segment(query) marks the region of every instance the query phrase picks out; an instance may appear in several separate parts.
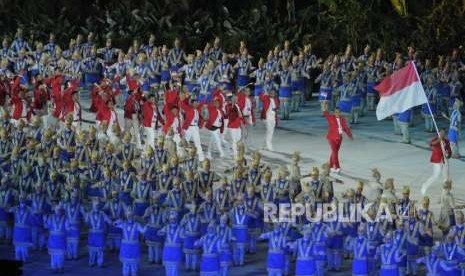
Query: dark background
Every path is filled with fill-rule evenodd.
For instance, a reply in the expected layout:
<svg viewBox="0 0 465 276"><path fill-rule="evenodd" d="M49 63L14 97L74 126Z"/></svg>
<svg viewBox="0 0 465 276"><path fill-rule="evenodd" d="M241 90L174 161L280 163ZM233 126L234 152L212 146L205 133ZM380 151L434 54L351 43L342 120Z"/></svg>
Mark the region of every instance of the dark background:
<svg viewBox="0 0 465 276"><path fill-rule="evenodd" d="M347 43L351 43L356 52L360 53L366 43L370 43L372 48L381 47L385 49L390 57L396 51L406 51L407 46L413 46L422 52L424 56L449 53L452 48L460 46L465 36L465 0L409 0L220 0L93 0L0 0L0 27L4 35L13 38L16 27L23 26L29 39L34 35L34 40L46 41L50 31L55 32L60 45L67 45L69 39L79 33L96 32L100 43L108 36L114 40L114 45L125 49L133 37L146 41L149 33L155 33L158 44L171 42L176 35L182 37L184 46L188 51L201 48L216 35L222 38L224 48L228 51L237 51L240 40L245 40L253 56L263 56L266 51L286 39L290 40L293 47L298 47L303 42L311 42L316 52L323 55L333 52L343 51ZM396 10L394 3L406 1L406 10Z"/></svg>

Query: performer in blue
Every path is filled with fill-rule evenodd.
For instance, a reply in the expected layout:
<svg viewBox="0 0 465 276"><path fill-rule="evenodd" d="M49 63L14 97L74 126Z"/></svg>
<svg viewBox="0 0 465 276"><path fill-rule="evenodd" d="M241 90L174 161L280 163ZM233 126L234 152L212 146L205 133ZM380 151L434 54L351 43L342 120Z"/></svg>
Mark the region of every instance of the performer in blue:
<svg viewBox="0 0 465 276"><path fill-rule="evenodd" d="M248 252L254 254L257 250L257 239L260 230L259 226L263 224L260 222L264 217L260 216L259 199L255 192L255 188L251 185L252 186L247 186L246 191L245 199L246 211L249 218L248 223L249 243L248 248Z"/></svg>
<svg viewBox="0 0 465 276"><path fill-rule="evenodd" d="M75 138L76 140L76 133L72 125L73 121L73 117L69 115L66 119L65 126L60 135L58 140L58 144L61 148L61 152L60 156L63 162L67 163L70 162L74 155L74 148L76 144Z"/></svg>
<svg viewBox="0 0 465 276"><path fill-rule="evenodd" d="M435 246L434 248L433 246L431 253L425 256L420 258L417 260L417 264L425 264L426 276L432 276L443 275L444 272L441 267L441 262L442 260L438 257L441 253L441 247L439 246Z"/></svg>
<svg viewBox="0 0 465 276"><path fill-rule="evenodd" d="M351 123L353 121L352 114L352 95L354 95L355 91L357 88L353 76L351 76L349 72L344 77L344 83L339 87L340 91L340 96L338 104L338 108L339 108L342 115L350 119Z"/></svg>
<svg viewBox="0 0 465 276"><path fill-rule="evenodd" d="M254 70L251 74L251 77L255 77L254 91L253 96L254 94L255 103L254 105L258 111L262 106L262 104L259 98L260 94L264 93L265 78L267 70L265 67L265 62L263 58L259 58L261 59L258 62L258 68Z"/></svg>
<svg viewBox="0 0 465 276"><path fill-rule="evenodd" d="M199 91L197 97L198 102L202 104L203 103L208 103L211 97L212 91L213 89L217 84L215 80L215 75L211 64L207 64L204 68L201 74L197 80Z"/></svg>
<svg viewBox="0 0 465 276"><path fill-rule="evenodd" d="M279 88L279 92L280 110L282 111L281 118L281 119L286 120L290 119L289 118L290 108L290 101L292 93L291 88L291 71L289 67L289 64L287 60L282 60L281 64L282 68L277 74L279 77L280 81Z"/></svg>
<svg viewBox="0 0 465 276"><path fill-rule="evenodd" d="M182 65L183 65L186 58L185 52L182 50L181 45L181 41L179 38L175 38L174 42L174 46L169 52L169 58L171 66L170 71L174 71L177 72Z"/></svg>
<svg viewBox="0 0 465 276"><path fill-rule="evenodd" d="M406 223L407 227L406 232L407 237L406 241L407 257L407 269L406 273L410 275L416 275L418 272L417 264L416 260L420 257L420 253L419 240L421 236L422 229L420 224L417 220L416 215L416 211L414 207L411 207L409 211L409 217Z"/></svg>
<svg viewBox="0 0 465 276"><path fill-rule="evenodd" d="M375 259L373 257L375 256L376 250L382 242L384 234L383 231L381 222L375 221L376 211L372 208L368 209L368 214L371 220L367 221L366 226L366 235L369 245L369 249L370 251L368 256L369 266L369 271L375 271L376 265Z"/></svg>
<svg viewBox="0 0 465 276"><path fill-rule="evenodd" d="M443 259L441 263L441 267L447 276L456 276L460 275L460 271L459 264L464 261L465 257L465 251L458 245L455 242L456 232L450 231L447 235L446 239L441 245L442 257Z"/></svg>
<svg viewBox="0 0 465 276"><path fill-rule="evenodd" d="M350 121L354 124L358 124L359 122L359 117L362 116L363 112L363 108L364 108L362 100L366 96L366 92L365 88L363 84L364 78L364 73L357 70L353 72L353 77L354 87L352 91L351 98L351 115L352 121Z"/></svg>
<svg viewBox="0 0 465 276"><path fill-rule="evenodd" d="M248 227L248 223L249 217L247 214L246 209L245 202L242 196L239 196L235 206L230 212L231 221L232 225L232 232L234 239L233 257L235 265L243 266L244 264L245 252L249 243Z"/></svg>
<svg viewBox="0 0 465 276"><path fill-rule="evenodd" d="M408 248L407 241L410 237L406 231L408 220L404 224L404 221L402 217L401 217L396 220L396 228L394 232L393 233L393 242L399 252L406 253ZM399 269L399 274L402 275L406 275L408 259L408 256L404 255L398 263Z"/></svg>
<svg viewBox="0 0 465 276"><path fill-rule="evenodd" d="M252 68L252 64L249 58L247 49L244 48L241 53L240 57L238 58L237 62L234 66L234 67L237 71L237 79L236 88L238 89L245 86L249 83L249 73ZM223 57L225 56L224 54Z"/></svg>
<svg viewBox="0 0 465 276"><path fill-rule="evenodd" d="M336 220L337 221L329 222L327 224L327 233L328 237L327 242L327 246L328 250L327 251L328 269L331 271L340 271L342 266L343 257L343 253L344 235L342 231L342 223Z"/></svg>
<svg viewBox="0 0 465 276"><path fill-rule="evenodd" d="M205 192L204 201L200 204L199 209L198 211L200 215L201 225L201 233L205 235L207 227L210 221L216 220L218 211L217 207L214 203L212 199L212 192L210 189Z"/></svg>
<svg viewBox="0 0 465 276"><path fill-rule="evenodd" d="M11 50L13 54L17 54L21 49L26 49L27 51L31 51L31 49L28 43L23 37L23 30L22 28L18 28L16 32L16 37L13 41L10 47L10 51Z"/></svg>
<svg viewBox="0 0 465 276"><path fill-rule="evenodd" d="M297 255L296 264L295 275L300 276L316 276L316 265L314 257L315 252L314 247L314 242L311 238L311 224L305 224L303 230L303 237L298 239L295 242L288 244L293 248Z"/></svg>
<svg viewBox="0 0 465 276"><path fill-rule="evenodd" d="M419 221L422 229L420 237L419 244L421 251L421 255L426 255L430 253L433 246L433 214L429 208L430 200L428 196L424 196L422 203L422 207L418 211Z"/></svg>
<svg viewBox="0 0 465 276"><path fill-rule="evenodd" d="M185 266L188 271L196 271L198 264L198 259L199 251L194 244L201 236L200 230L201 230L200 216L197 212L197 205L194 203L189 203L189 211L182 219L180 223L183 228L183 251L185 255Z"/></svg>
<svg viewBox="0 0 465 276"><path fill-rule="evenodd" d="M184 207L185 203L182 194L180 178L178 177L173 177L173 186L171 190L169 190L166 199L164 203L168 208L168 209L177 211L179 217L182 217L184 212Z"/></svg>
<svg viewBox="0 0 465 276"><path fill-rule="evenodd" d="M84 58L82 62L83 62L84 68L84 79L85 83L89 89L91 89L93 85L99 82L102 72L102 61L101 59L97 57L97 50L93 45L90 50L90 54L87 57L83 55Z"/></svg>
<svg viewBox="0 0 465 276"><path fill-rule="evenodd" d="M20 194L19 199L19 205L9 210L14 216L13 239L13 244L15 247L15 256L17 261L21 261L26 262L29 257L29 248L32 244L32 234L31 230L32 224L32 213L30 208L26 204L26 194Z"/></svg>
<svg viewBox="0 0 465 276"><path fill-rule="evenodd" d="M398 122L402 138L401 142L404 143L409 144L411 143L409 126L411 122L412 116L412 111L413 110L410 109L398 114Z"/></svg>
<svg viewBox="0 0 465 276"><path fill-rule="evenodd" d="M145 211L144 218L146 222L146 231L144 235L146 243L148 247L148 261L153 264L161 264L162 251L163 239L159 234L158 236L158 231L162 228L165 221L165 215L159 203L159 196L156 192L152 192L151 199L151 204Z"/></svg>
<svg viewBox="0 0 465 276"><path fill-rule="evenodd" d="M137 217L141 217L143 216L145 211L149 205L149 198L151 191L151 185L148 183L147 178L146 172L141 172L141 173L139 181L134 185L133 190L131 194L134 199L134 215Z"/></svg>
<svg viewBox="0 0 465 276"><path fill-rule="evenodd" d="M202 247L202 258L200 268L200 275L204 276L215 275L219 275L220 271L220 260L219 256L221 251L222 245L222 241L221 237L217 235L216 230L215 221L211 221L207 228L207 233L194 243L196 247Z"/></svg>
<svg viewBox="0 0 465 276"><path fill-rule="evenodd" d="M92 210L87 214L85 219L87 224L89 228L88 237L89 263L89 266L92 267L97 264L98 267L102 267L104 259L104 250L106 239L106 230L108 225L111 225L111 221L107 215L100 209L100 204L98 200L92 200Z"/></svg>
<svg viewBox="0 0 465 276"><path fill-rule="evenodd" d="M285 268L285 251L287 246L287 236L285 232L284 233L282 228L276 225L273 231L261 234L259 239L264 240L268 240L267 272L269 276L280 276L284 274Z"/></svg>
<svg viewBox="0 0 465 276"><path fill-rule="evenodd" d="M312 239L315 242L314 247L315 253L314 257L316 262L317 276L323 276L325 272L326 263L327 259L327 251L328 229L327 225L326 225L319 220L314 222L311 229Z"/></svg>
<svg viewBox="0 0 465 276"><path fill-rule="evenodd" d="M366 276L370 275L368 257L370 253L369 242L366 236L366 227L364 224L360 224L357 231L358 236L353 242L352 246L353 251L352 270L352 275L362 276Z"/></svg>
<svg viewBox="0 0 465 276"><path fill-rule="evenodd" d="M178 222L177 211L170 211L168 217L168 224L158 231L158 234L165 237L163 251L163 263L167 276L175 276L179 275L179 271L182 260L182 237L184 236L183 229Z"/></svg>
<svg viewBox="0 0 465 276"><path fill-rule="evenodd" d="M233 259L232 257L232 253L231 249L233 240L231 227L228 224L229 217L227 214L223 214L220 218L219 224L216 230L217 234L221 240L221 248L219 260L220 262L220 276L227 276L229 269L232 264Z"/></svg>
<svg viewBox="0 0 465 276"><path fill-rule="evenodd" d="M222 63L219 63L215 69L216 71L217 82L221 84L223 86L223 90L227 93L233 91L233 86L232 82L233 76L233 69L230 63L228 63L228 57L227 55L223 55L221 62Z"/></svg>
<svg viewBox="0 0 465 276"><path fill-rule="evenodd" d="M119 171L119 176L118 178L120 182L120 187L119 191L118 198L121 202L123 204L127 207L128 206L132 206L132 203L131 192L133 189L134 177L134 173L131 166L131 161L127 160L123 162L123 169Z"/></svg>
<svg viewBox="0 0 465 276"><path fill-rule="evenodd" d="M81 226L81 222L85 215L85 211L83 207L80 202L78 194L76 191L73 191L69 202L65 203L64 207L66 220L66 239L67 259L77 260L79 251L78 249L79 241Z"/></svg>
<svg viewBox="0 0 465 276"><path fill-rule="evenodd" d="M437 114L438 93L436 87L435 87L433 82L434 80L432 75L430 75L424 87L425 92L429 105L431 109L431 113L430 111L427 104L423 104L422 107L422 115L424 116L425 126L425 131L432 132L434 131L433 119Z"/></svg>
<svg viewBox="0 0 465 276"><path fill-rule="evenodd" d="M65 228L66 220L63 211L63 207L61 203L58 203L54 209L54 213L47 216L44 220L44 226L49 230L48 245L48 252L51 257L51 268L54 273L58 272L63 273L64 271L64 264L66 249L66 238L65 234L66 232Z"/></svg>
<svg viewBox="0 0 465 276"><path fill-rule="evenodd" d="M103 209L105 210L109 218L113 221L115 221L123 219L124 213L124 204L119 200L118 195L118 191L115 190L111 191L109 200L106 203ZM122 234L122 230L114 225L110 225L109 227L106 244L110 251L114 251L120 249Z"/></svg>
<svg viewBox="0 0 465 276"><path fill-rule="evenodd" d="M328 110L332 109L333 107L332 105L333 101L332 97L333 87L333 82L331 69L329 63L325 63L323 67L323 72L315 79L315 83L320 83L319 94L319 99L321 107L322 114L325 109L326 111L326 106L328 106Z"/></svg>
<svg viewBox="0 0 465 276"><path fill-rule="evenodd" d="M188 92L192 95L192 94L197 86L197 75L195 70L194 61L194 56L190 53L187 57L187 64L183 65L179 70L180 73L183 73L184 77L184 84L183 82L184 87L186 87Z"/></svg>
<svg viewBox="0 0 465 276"><path fill-rule="evenodd" d="M0 238L7 242L11 241L12 228L9 219L9 211L13 204L15 192L10 186L9 180L10 181L8 176L3 175L0 185Z"/></svg>
<svg viewBox="0 0 465 276"><path fill-rule="evenodd" d="M449 139L452 152L452 157L455 158L460 158L459 143L458 145L460 134L460 128L462 120L462 115L460 110L462 106L462 102L458 99L456 99L449 119L445 114L442 115L450 121L448 136L448 140Z"/></svg>
<svg viewBox="0 0 465 276"><path fill-rule="evenodd" d="M380 276L398 276L400 275L398 266L398 262L402 259L403 255L398 249L395 245L393 241L392 232L387 232L384 239L385 243L381 245L378 249L377 253L377 257L381 260Z"/></svg>
<svg viewBox="0 0 465 276"><path fill-rule="evenodd" d="M138 272L140 257L140 235L145 233L146 227L140 224L134 220L134 214L131 208L126 209L126 220L120 220L115 222L114 226L122 229L122 237L119 258L123 265L122 270L122 274L125 276L136 276Z"/></svg>
<svg viewBox="0 0 465 276"><path fill-rule="evenodd" d="M33 249L37 249L41 250L45 249L46 243L45 229L43 224L44 220L44 215L50 212L51 207L49 203L45 193L42 187L42 182L37 182L41 184L37 184L35 187L35 193L31 197L32 226L31 233L32 231L32 237Z"/></svg>

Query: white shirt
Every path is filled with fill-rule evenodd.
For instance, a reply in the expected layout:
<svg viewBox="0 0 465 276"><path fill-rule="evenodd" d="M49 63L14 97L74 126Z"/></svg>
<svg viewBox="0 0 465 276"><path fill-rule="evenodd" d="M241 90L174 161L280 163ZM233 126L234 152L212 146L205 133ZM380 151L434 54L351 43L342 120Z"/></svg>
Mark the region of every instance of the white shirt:
<svg viewBox="0 0 465 276"><path fill-rule="evenodd" d="M117 120L116 112L115 111L111 111L111 115L108 125L108 130L111 131L112 131L113 127L113 124L115 124Z"/></svg>
<svg viewBox="0 0 465 276"><path fill-rule="evenodd" d="M28 106L25 100L22 100L22 111L21 118L26 118L28 113Z"/></svg>
<svg viewBox="0 0 465 276"><path fill-rule="evenodd" d="M251 114L252 104L250 98L246 98L243 113L244 116L250 116Z"/></svg>
<svg viewBox="0 0 465 276"><path fill-rule="evenodd" d="M220 110L217 109L217 116L213 124L213 126L217 127L217 128L221 127L222 115L220 111Z"/></svg>
<svg viewBox="0 0 465 276"><path fill-rule="evenodd" d="M174 135L175 134L179 134L179 119L176 117L173 121L172 126L171 126L173 130Z"/></svg>
<svg viewBox="0 0 465 276"><path fill-rule="evenodd" d="M340 135L341 133L341 136L343 132L341 123L340 118L336 117L337 122L338 126L338 131Z"/></svg>
<svg viewBox="0 0 465 276"><path fill-rule="evenodd" d="M73 121L78 121L80 120L80 116L79 115L81 111L81 107L78 103L74 103Z"/></svg>
<svg viewBox="0 0 465 276"><path fill-rule="evenodd" d="M196 110L194 110L194 114L191 124L191 126L198 126L199 118L199 112Z"/></svg>
<svg viewBox="0 0 465 276"><path fill-rule="evenodd" d="M274 98L270 98L270 104L268 109L266 115L267 120L275 120L276 115L275 113L276 107Z"/></svg>
<svg viewBox="0 0 465 276"><path fill-rule="evenodd" d="M157 117L158 117L157 114L155 107L154 107L153 111L152 120L152 126L156 127Z"/></svg>

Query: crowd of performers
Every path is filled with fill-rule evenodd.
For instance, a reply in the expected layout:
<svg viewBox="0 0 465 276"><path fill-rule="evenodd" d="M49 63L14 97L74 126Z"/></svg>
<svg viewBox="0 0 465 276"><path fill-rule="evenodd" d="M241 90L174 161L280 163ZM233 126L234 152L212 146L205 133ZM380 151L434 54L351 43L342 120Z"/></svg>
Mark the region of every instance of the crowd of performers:
<svg viewBox="0 0 465 276"><path fill-rule="evenodd" d="M340 195L335 194L329 164L324 164L320 170L316 166L307 174L301 174L299 153L295 153L290 164L282 166L275 170L263 161L258 151L246 154L244 145L240 143L234 166L223 171L212 166L208 158L200 163L194 143L177 146L170 135L157 137L154 149L149 144L142 152L131 140L131 134L126 131L119 147L115 147L111 140L100 135L94 126L77 130L73 125L73 116L68 116L58 132L42 126L40 118L27 125L22 119L15 125L7 118L2 118L0 134L1 179L0 190L0 239L14 244L16 259L27 262L30 250L49 250L52 271L64 272L65 260L77 260L80 247L87 242L89 265L101 267L105 264L105 255L118 251L123 275L136 275L141 262L163 264L167 275L179 275L183 266L188 271L200 271L201 275L227 275L230 267L247 265L248 254L257 254L257 241L266 240L268 244L267 270L270 275L325 275L326 271L341 271L345 260L351 260L353 275L369 275L379 272L383 275L416 275L423 263L428 275L460 275L465 257L465 222L463 213L457 209L452 191L452 180L445 181L441 198L441 211L436 220L429 208L429 198L425 196L419 208L411 198L408 186L403 187L400 195L396 194L393 178L389 178L382 182L380 173L373 169L373 179L367 183L358 182L355 189L348 189ZM342 204L346 218L354 204L373 205L368 210L369 219L358 221L312 221L310 216L317 216L316 208L321 203ZM267 221L264 216L265 204L299 203L311 205L312 214L298 217L294 222ZM380 211L389 212L392 216L378 216Z"/></svg>
<svg viewBox="0 0 465 276"><path fill-rule="evenodd" d="M370 199L363 196L363 183L338 198L334 193L330 171L339 167L337 153L321 171L316 168L303 181L296 154L290 167L284 166L276 173L262 161L258 151L246 157L248 128L255 123L255 115L259 113L266 126L264 149L273 150L272 137L278 118L289 119L290 113L299 110L304 100L312 95L311 83L318 83L322 112L334 129L328 135L339 139L343 131L351 138L351 131L340 115L346 116L349 123L358 123L361 116L376 106L377 94L372 88L384 76L401 67L410 59L415 62L425 86L433 115L441 114L450 120L449 137L452 155L458 157L458 137L461 119L462 88L459 78L464 66L455 50L450 57L440 58L434 68L431 60L422 61L411 47L406 58L399 54L392 63L385 61L382 50L372 53L368 46L360 57L355 58L349 45L344 55L332 55L325 60L315 58L308 44L295 54L288 43L274 49L254 67L245 43L241 42L238 54L228 54L222 51L220 39L193 54L185 54L177 38L172 49L157 46L153 34L144 46L136 39L126 53L113 47L109 38L104 48L97 48L92 32L85 43L82 35L70 41L68 49L62 51L51 34L48 43L34 42L34 51L19 29L11 46L6 38L3 43L0 77L0 100L2 115L0 134L1 181L0 196L0 233L3 239L13 242L17 259L27 261L30 248L39 250L48 247L53 271L63 272L65 259L77 259L82 236L87 236L90 266L103 266L106 252L118 249L124 275L136 275L141 259L141 252L147 252L148 262L164 264L167 275L179 275L182 263L187 270L200 270L202 275L226 275L231 265L244 266L248 254L255 254L257 240L268 240L268 268L269 275L285 275L294 271L298 275L323 275L326 270L340 270L344 259L351 258L354 275L367 275L380 271L382 275L416 274L421 261L430 275L459 275L464 254L463 213L456 212L450 180L445 182L439 218L434 221L427 196L418 210L405 188L397 199L392 178L382 185L378 171L369 187L378 192ZM300 202L314 204L340 201L348 203L376 203L369 213L373 216L380 204L388 204L397 215L395 221L351 223L331 222L263 223L264 203ZM80 94L89 90L91 112L95 113L96 126L83 124ZM231 152L235 165L224 173L211 167L214 150L220 158ZM408 111L393 117L394 124L409 142L408 129L414 111ZM445 236L440 243L433 245L433 226L439 226ZM203 127L210 138L205 155L200 140L200 131ZM431 115L422 107L426 131L433 131ZM124 122L119 122L117 106L124 107ZM444 162L443 155L432 149L440 163ZM333 141L336 153L341 142ZM444 132L437 139L446 140ZM322 72L313 79L315 70ZM335 116L326 112L335 109Z"/></svg>
<svg viewBox="0 0 465 276"><path fill-rule="evenodd" d="M382 78L405 65L409 61L415 62L427 95L431 112L426 104L417 110L410 110L393 116L395 132L403 135L402 142L410 143L408 128L412 123L414 113L420 113L424 119L426 131L434 131L432 116L450 120L450 134L454 157L459 157L458 141L461 119L460 109L464 94L462 81L465 66L460 57L460 49L455 49L450 55L433 57L409 47L406 53L396 53L392 61L388 61L382 49L372 50L368 45L360 56L356 56L349 44L343 54L333 54L323 59L313 54L311 44L302 45L296 49L291 48L289 41L270 50L266 57L254 57L249 54L246 43L242 40L237 52L227 53L223 50L219 37L212 43L207 43L204 49L189 54L184 51L180 39L176 39L172 48L166 45L158 45L154 35L150 35L146 44L136 39L126 51L113 47L111 39L107 39L104 48L97 47L95 33L89 33L86 42L82 34L70 40L69 45L62 48L55 43L55 34L50 34L49 41L45 44L39 41L27 41L23 36L23 29L18 29L14 40L10 43L8 39L3 40L0 70L4 82L18 75L22 85L33 83L39 94L42 82L50 90L57 92L58 87L77 79L79 87L93 90L93 110L97 110L96 90L111 90L118 95L116 104L125 105L136 87L140 87L140 92L145 95L150 93L161 99L165 91L169 89L174 77L181 88L201 103L211 103L220 89L224 95L231 95L238 91L249 91L252 102L247 101L241 105L240 110L244 117L252 117L251 109L261 106L259 98L264 92L276 91L276 107L281 119L290 119L290 113L298 111L305 99L310 99L313 92L318 92L313 87L319 86L318 96L323 111L326 105L330 110L336 107L356 125L362 116L377 107L378 95L374 88ZM61 110L65 98L49 91L51 102ZM1 104L8 103L5 99L5 87L1 96ZM102 77L110 88L102 87ZM35 100L35 105L41 105L41 100ZM129 126L136 124L140 122L128 122ZM226 112L223 100L222 112ZM250 118L246 124L254 124ZM140 96L132 95L132 100ZM134 111L129 107L129 113Z"/></svg>

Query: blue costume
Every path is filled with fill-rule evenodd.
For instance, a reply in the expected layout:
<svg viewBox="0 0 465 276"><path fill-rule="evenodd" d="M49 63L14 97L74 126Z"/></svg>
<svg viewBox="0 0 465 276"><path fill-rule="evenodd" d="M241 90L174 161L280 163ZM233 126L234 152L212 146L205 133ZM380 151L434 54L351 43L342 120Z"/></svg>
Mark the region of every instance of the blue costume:
<svg viewBox="0 0 465 276"><path fill-rule="evenodd" d="M140 180L134 187L135 191L134 210L135 217L136 216L141 217L144 215L145 211L149 205L148 200L151 188L147 181L145 180Z"/></svg>
<svg viewBox="0 0 465 276"><path fill-rule="evenodd" d="M315 243L314 245L314 249L316 253L314 256L316 263L317 271L317 275L320 276L324 275L324 273L327 257L327 248L328 230L327 226L320 221L318 221L312 225L311 229L312 239Z"/></svg>
<svg viewBox="0 0 465 276"><path fill-rule="evenodd" d="M248 224L249 216L247 215L245 206L242 203L238 206L234 207L231 211L232 232L234 239L235 237L234 244L233 255L235 264L242 266L244 263L245 251L248 245L249 241L248 228Z"/></svg>
<svg viewBox="0 0 465 276"><path fill-rule="evenodd" d="M10 207L13 203L13 190L8 188L6 186L0 188L0 239L3 238L7 241L11 240L12 228L11 230L11 225L9 225L9 211ZM8 185L6 184L1 184L4 185Z"/></svg>
<svg viewBox="0 0 465 276"><path fill-rule="evenodd" d="M441 245L443 261L441 264L441 268L445 271L445 275L450 276L456 276L460 275L460 270L459 265L465 258L465 252L456 244L452 241L447 241Z"/></svg>
<svg viewBox="0 0 465 276"><path fill-rule="evenodd" d="M100 268L103 264L103 256L106 239L105 235L107 226L110 222L110 220L104 212L95 209L87 214L86 220L89 227L88 238L89 262L89 266L97 265Z"/></svg>
<svg viewBox="0 0 465 276"><path fill-rule="evenodd" d="M370 253L369 246L369 242L367 238L363 236L359 236L354 240L353 245L353 249L352 272L353 275L362 276L367 276L370 274L368 256Z"/></svg>
<svg viewBox="0 0 465 276"><path fill-rule="evenodd" d="M395 245L391 242L390 243L386 243L380 246L379 249L379 253L381 261L381 263L380 276L400 276L399 272L398 263L399 262L401 257L400 253Z"/></svg>
<svg viewBox="0 0 465 276"><path fill-rule="evenodd" d="M67 256L68 259L78 259L78 249L81 226L81 220L84 212L80 203L73 201L65 205L64 210L65 208L65 214L67 222L66 228Z"/></svg>
<svg viewBox="0 0 465 276"><path fill-rule="evenodd" d="M198 251L193 244L199 239L201 234L200 231L201 229L200 216L196 213L189 212L189 213L185 215L181 221L181 225L183 228L184 235L183 236L183 251L185 255L186 268L194 270L197 268L198 258Z"/></svg>
<svg viewBox="0 0 465 276"><path fill-rule="evenodd" d="M450 123L448 135L448 138L451 143L458 144L459 136L459 131L461 120L461 115L460 110L456 109L454 109L451 114L450 117Z"/></svg>
<svg viewBox="0 0 465 276"><path fill-rule="evenodd" d="M202 257L200 269L200 275L207 276L219 275L220 269L219 255L221 251L221 239L215 232L215 227L213 223L209 226L207 234L201 237L195 244L202 247Z"/></svg>
<svg viewBox="0 0 465 276"><path fill-rule="evenodd" d="M287 237L286 233L281 230L283 229L276 227L272 232L268 232L261 235L260 238L268 240L268 246L267 267L268 275L283 275L285 270L285 251L286 247Z"/></svg>
<svg viewBox="0 0 465 276"><path fill-rule="evenodd" d="M229 268L232 264L232 260L233 261L231 248L232 234L231 228L225 223L220 223L217 227L216 231L221 240L221 249L219 258L220 264L220 275L223 276L227 276Z"/></svg>
<svg viewBox="0 0 465 276"><path fill-rule="evenodd" d="M329 222L327 225L327 231L328 237L327 241L328 253L328 269L333 270L339 271L341 269L343 256L343 251L344 237L341 226L341 223L337 221L333 222Z"/></svg>
<svg viewBox="0 0 465 276"><path fill-rule="evenodd" d="M46 195L40 192L41 193L36 193L32 195L31 209L32 215L32 228L31 230L32 234L32 238L33 248L41 249L45 248L45 242L46 238L43 224L44 220L44 215L50 211L50 207L47 202Z"/></svg>
<svg viewBox="0 0 465 276"><path fill-rule="evenodd" d="M123 275L126 276L132 275L133 276L137 275L138 268L140 259L140 233L144 233L146 230L146 228L141 226L139 223L135 222L131 219L130 219L123 222L119 222L114 225L122 229L122 237L119 258L123 265Z"/></svg>
<svg viewBox="0 0 465 276"><path fill-rule="evenodd" d="M290 113L289 107L290 103L289 102L290 99L292 94L291 89L291 73L289 69L284 69L286 70L283 70L278 73L280 81L279 89L280 109L281 111L282 109L282 119L286 120L289 119L289 111Z"/></svg>
<svg viewBox="0 0 465 276"><path fill-rule="evenodd" d="M111 220L116 221L122 219L124 212L124 207L117 197L115 197L105 205L105 209L108 215ZM109 228L107 238L107 245L110 250L118 250L120 249L122 234L122 230L114 225L110 225Z"/></svg>
<svg viewBox="0 0 465 276"><path fill-rule="evenodd" d="M420 234L420 225L415 218L409 218L407 225L407 233L408 237L406 242L407 250L407 273L412 273L410 274L416 275L418 271L417 266L417 262L415 261L419 258L420 252L419 244Z"/></svg>
<svg viewBox="0 0 465 276"><path fill-rule="evenodd" d="M28 250L32 243L32 234L31 230L32 222L32 213L29 207L26 206L24 202L19 204L19 206L12 209L12 213L14 214L13 242L15 249L15 255L16 259L25 262L28 258Z"/></svg>
<svg viewBox="0 0 465 276"><path fill-rule="evenodd" d="M166 275L171 276L177 276L179 272L180 265L182 261L182 244L183 230L181 226L179 226L177 222L170 217L170 223L159 230L158 234L165 236L163 251L163 264L165 267ZM176 218L176 215L173 216Z"/></svg>
<svg viewBox="0 0 465 276"><path fill-rule="evenodd" d="M51 266L52 270L64 269L64 261L66 249L66 238L65 234L66 232L65 228L66 220L65 216L62 214L52 214L46 219L45 223L45 227L49 230L48 245L48 252L51 257Z"/></svg>
<svg viewBox="0 0 465 276"><path fill-rule="evenodd" d="M301 238L296 240L295 249L297 253L296 268L295 275L300 276L298 275L307 276L316 276L316 265L314 257L315 252L314 251L314 242L310 239Z"/></svg>

